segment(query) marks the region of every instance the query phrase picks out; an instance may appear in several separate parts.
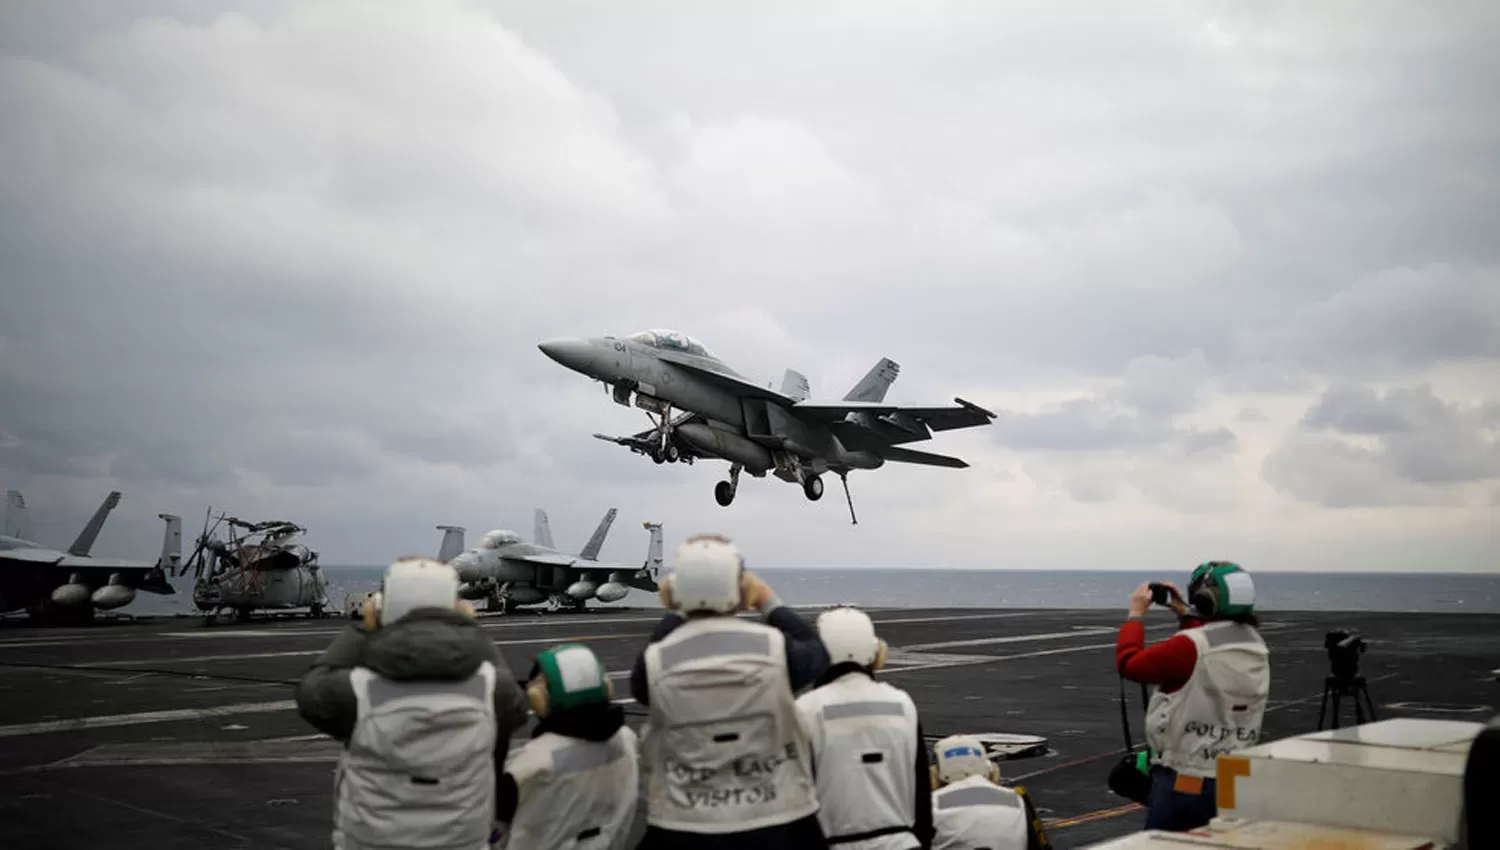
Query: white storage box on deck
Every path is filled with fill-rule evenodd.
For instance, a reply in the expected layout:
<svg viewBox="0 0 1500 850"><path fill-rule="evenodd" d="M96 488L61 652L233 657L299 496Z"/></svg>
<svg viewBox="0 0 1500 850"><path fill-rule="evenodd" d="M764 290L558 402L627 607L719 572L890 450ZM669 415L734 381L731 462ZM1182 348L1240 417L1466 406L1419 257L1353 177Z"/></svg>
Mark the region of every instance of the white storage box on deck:
<svg viewBox="0 0 1500 850"><path fill-rule="evenodd" d="M1262 744L1219 758L1217 786L1219 816L1248 821L1278 821L1368 830L1378 833L1424 836L1451 844L1458 840L1462 810L1464 772L1471 743L1484 727L1478 723L1428 720L1392 719L1341 729L1309 734Z"/></svg>
<svg viewBox="0 0 1500 850"><path fill-rule="evenodd" d="M1247 822L1220 818L1208 826L1191 832L1141 832L1089 846L1086 850L1307 850L1311 848L1346 850L1434 850L1444 846L1427 837L1406 836L1335 827L1269 821Z"/></svg>

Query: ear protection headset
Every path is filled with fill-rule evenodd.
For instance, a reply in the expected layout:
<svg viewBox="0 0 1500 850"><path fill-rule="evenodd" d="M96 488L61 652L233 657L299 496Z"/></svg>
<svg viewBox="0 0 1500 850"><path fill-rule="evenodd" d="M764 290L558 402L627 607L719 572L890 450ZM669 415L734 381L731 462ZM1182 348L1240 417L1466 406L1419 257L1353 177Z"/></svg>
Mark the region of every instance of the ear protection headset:
<svg viewBox="0 0 1500 850"><path fill-rule="evenodd" d="M578 644L565 644L546 651L539 655L529 673L526 694L532 711L540 718L546 718L555 710L563 710L587 704L607 702L613 698L613 684L606 678L603 665L590 649Z"/></svg>
<svg viewBox="0 0 1500 850"><path fill-rule="evenodd" d="M953 735L938 741L934 746L934 759L929 768L930 786L935 790L946 784L976 775L982 775L980 771L973 769L981 759L985 766L982 773L991 783L998 783L1001 776L1000 767L988 758L981 743L972 737L964 735ZM946 773L951 777L945 783L941 776ZM950 765L958 770L947 770Z"/></svg>
<svg viewBox="0 0 1500 850"><path fill-rule="evenodd" d="M659 583L659 594L665 607L678 611L682 602L676 594L677 571L681 570L685 563L692 563L695 570L709 570L723 567L701 560L701 553L690 553L689 548L706 542L722 544L727 548L734 546L728 538L714 534L701 534L687 539L679 548L674 573L661 579ZM719 612L724 613L743 607L754 591L754 578L745 568L743 556L735 550L734 555L737 562L738 588L732 605ZM723 603L727 604L731 601L724 598Z"/></svg>
<svg viewBox="0 0 1500 850"><path fill-rule="evenodd" d="M451 566L421 556L412 556L399 559L388 567L382 579L381 589L367 595L362 607L361 618L366 628L373 630L383 625L389 598L398 598L396 619L415 608L451 606L469 616L476 616L472 604L456 596L458 579Z"/></svg>
<svg viewBox="0 0 1500 850"><path fill-rule="evenodd" d="M381 614L384 598L382 591L376 591L367 595L362 607L362 621L367 629L374 630L381 626ZM456 610L470 617L477 617L476 610L468 600L457 598L453 606Z"/></svg>
<svg viewBox="0 0 1500 850"><path fill-rule="evenodd" d="M936 765L929 765L929 777L931 789L935 791L944 785L939 778ZM999 784L1001 773L999 766L992 763L986 775L989 781L995 784Z"/></svg>
<svg viewBox="0 0 1500 850"><path fill-rule="evenodd" d="M888 656L888 644L875 634L873 623L866 614L855 606L836 605L830 607L820 614L815 624L818 633L834 664L852 661L873 670L883 669ZM873 642L874 652L869 653Z"/></svg>
<svg viewBox="0 0 1500 850"><path fill-rule="evenodd" d="M1211 561L1199 565L1192 573L1188 589L1190 605L1204 618L1228 617L1250 613L1253 609L1254 591L1248 575L1238 564L1226 561ZM1231 592L1231 583L1239 585L1240 589L1237 599ZM1229 579L1233 575L1240 575L1239 579Z"/></svg>

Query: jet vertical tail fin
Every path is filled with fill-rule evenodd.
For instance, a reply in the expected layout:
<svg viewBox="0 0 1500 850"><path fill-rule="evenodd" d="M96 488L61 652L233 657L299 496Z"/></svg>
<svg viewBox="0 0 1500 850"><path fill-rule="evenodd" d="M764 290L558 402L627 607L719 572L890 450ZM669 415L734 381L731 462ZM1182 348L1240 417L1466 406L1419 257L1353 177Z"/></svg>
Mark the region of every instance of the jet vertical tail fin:
<svg viewBox="0 0 1500 850"><path fill-rule="evenodd" d="M436 559L445 564L450 561L464 550L465 542L465 528L460 526L446 525L439 525L435 527L444 533Z"/></svg>
<svg viewBox="0 0 1500 850"><path fill-rule="evenodd" d="M30 541L32 532L24 496L19 490L7 490L7 498L6 511L3 527L0 531L3 535Z"/></svg>
<svg viewBox="0 0 1500 850"><path fill-rule="evenodd" d="M555 549L548 516L544 509L535 508L533 543L551 549Z"/></svg>
<svg viewBox="0 0 1500 850"><path fill-rule="evenodd" d="M87 524L69 548L68 553L75 556L88 556L109 514L119 504L121 496L120 491L112 491L106 497Z"/></svg>
<svg viewBox="0 0 1500 850"><path fill-rule="evenodd" d="M784 374L781 390L782 394L791 398L794 402L807 400L810 396L810 383L806 376L794 370L787 369Z"/></svg>
<svg viewBox="0 0 1500 850"><path fill-rule="evenodd" d="M175 514L161 513L157 516L166 522L164 532L161 553L156 566L161 569L169 576L176 576L182 561L182 541L181 537L182 525L181 518Z"/></svg>
<svg viewBox="0 0 1500 850"><path fill-rule="evenodd" d="M659 589L660 573L664 562L663 553L663 536L661 523L643 522L643 527L649 531L650 535L647 555L641 570L628 583L637 589L654 591Z"/></svg>
<svg viewBox="0 0 1500 850"><path fill-rule="evenodd" d="M653 579L658 578L664 562L662 524L646 522L642 524L648 529L650 536L647 558L643 566L649 571Z"/></svg>
<svg viewBox="0 0 1500 850"><path fill-rule="evenodd" d="M602 548L608 533L617 515L617 508L611 508L607 512L589 540L580 552L579 557L589 560L597 560L598 553Z"/></svg>
<svg viewBox="0 0 1500 850"><path fill-rule="evenodd" d="M887 391L899 375L900 368L898 364L888 358L883 358L844 396L843 401L857 401L877 403L883 401Z"/></svg>

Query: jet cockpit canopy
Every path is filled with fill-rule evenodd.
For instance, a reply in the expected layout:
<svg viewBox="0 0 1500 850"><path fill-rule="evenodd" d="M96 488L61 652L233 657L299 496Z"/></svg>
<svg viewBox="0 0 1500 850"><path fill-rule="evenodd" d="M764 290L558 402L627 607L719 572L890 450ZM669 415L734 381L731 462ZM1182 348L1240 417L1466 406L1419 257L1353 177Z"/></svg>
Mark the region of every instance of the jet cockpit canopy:
<svg viewBox="0 0 1500 850"><path fill-rule="evenodd" d="M521 538L515 532L507 530L491 530L482 536L476 546L479 550L494 549L507 545L521 542Z"/></svg>
<svg viewBox="0 0 1500 850"><path fill-rule="evenodd" d="M651 329L630 334L627 339L659 349L672 350L715 360L719 359L700 342L687 334L672 329Z"/></svg>

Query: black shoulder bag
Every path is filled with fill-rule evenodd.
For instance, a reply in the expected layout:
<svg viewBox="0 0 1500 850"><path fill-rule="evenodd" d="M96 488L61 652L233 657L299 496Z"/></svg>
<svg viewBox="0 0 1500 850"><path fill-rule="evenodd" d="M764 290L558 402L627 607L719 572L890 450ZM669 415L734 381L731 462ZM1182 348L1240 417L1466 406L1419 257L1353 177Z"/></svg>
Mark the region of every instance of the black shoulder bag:
<svg viewBox="0 0 1500 850"><path fill-rule="evenodd" d="M1125 680L1121 676L1119 702L1125 741L1125 752L1112 768L1108 778L1108 787L1115 793L1138 804L1146 805L1149 799L1152 783L1151 775L1138 769L1138 755L1132 739L1128 717L1128 709L1124 685ZM1146 687L1143 683L1141 687L1143 708L1149 708Z"/></svg>

